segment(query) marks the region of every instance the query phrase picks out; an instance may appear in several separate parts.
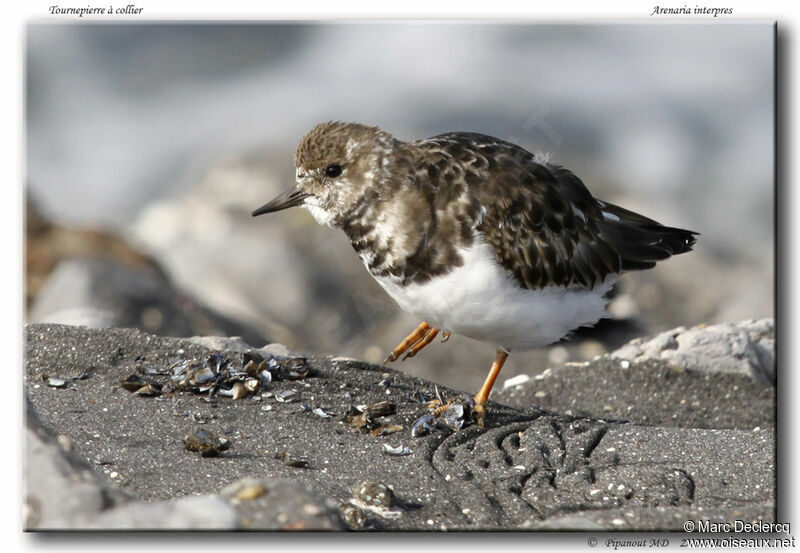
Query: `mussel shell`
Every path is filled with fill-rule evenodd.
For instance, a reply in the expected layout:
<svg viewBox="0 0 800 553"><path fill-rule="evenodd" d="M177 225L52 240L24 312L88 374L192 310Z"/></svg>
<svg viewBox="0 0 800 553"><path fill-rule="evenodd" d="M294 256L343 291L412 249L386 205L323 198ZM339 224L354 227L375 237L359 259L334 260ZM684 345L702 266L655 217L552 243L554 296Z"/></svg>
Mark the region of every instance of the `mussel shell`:
<svg viewBox="0 0 800 553"><path fill-rule="evenodd" d="M262 363L266 360L257 352L250 350L241 353L241 364L244 368L249 363L253 363L257 365Z"/></svg>
<svg viewBox="0 0 800 553"><path fill-rule="evenodd" d="M162 385L156 381L146 378L142 378L135 374L130 374L121 381L120 386L126 390L132 392L136 395L158 395L162 389Z"/></svg>
<svg viewBox="0 0 800 553"><path fill-rule="evenodd" d="M287 380L298 380L306 378L311 374L311 370L305 358L299 357L295 357L284 360L280 365L280 369L279 373L281 378Z"/></svg>
<svg viewBox="0 0 800 553"><path fill-rule="evenodd" d="M253 393L257 391L260 387L260 383L259 379L255 378L247 378L244 382L244 386L247 391Z"/></svg>
<svg viewBox="0 0 800 553"><path fill-rule="evenodd" d="M161 387L159 384L151 383L147 383L142 386L132 394L136 396L141 396L150 397L158 395L161 393Z"/></svg>
<svg viewBox="0 0 800 553"><path fill-rule="evenodd" d="M355 499L367 506L382 509L389 509L392 505L394 501L394 495L392 489L380 482L368 481L364 481L353 488L352 492Z"/></svg>
<svg viewBox="0 0 800 553"><path fill-rule="evenodd" d="M282 390L275 393L275 398L278 402L287 403L291 402L297 394L297 392L293 390Z"/></svg>
<svg viewBox="0 0 800 553"><path fill-rule="evenodd" d="M426 414L419 418L412 424L411 431L412 437L420 437L434 430L436 425L436 420L432 414Z"/></svg>
<svg viewBox="0 0 800 553"><path fill-rule="evenodd" d="M467 411L461 403L453 403L441 414L436 421L453 430L459 430L463 427L465 420L465 415Z"/></svg>
<svg viewBox="0 0 800 553"><path fill-rule="evenodd" d="M131 392L135 392L144 385L144 381L136 374L131 374L126 377L122 379L120 384L122 388L126 390Z"/></svg>
<svg viewBox="0 0 800 553"><path fill-rule="evenodd" d="M313 413L321 418L326 419L331 418L331 415L327 413L322 409L318 407L312 410Z"/></svg>
<svg viewBox="0 0 800 553"><path fill-rule="evenodd" d="M193 431L184 437L184 445L187 450L198 452L204 457L216 456L231 447L231 442L229 439L217 436L209 430L201 428Z"/></svg>
<svg viewBox="0 0 800 553"><path fill-rule="evenodd" d="M228 363L228 359L227 359L217 352L210 352L206 358L204 364L217 374L227 367Z"/></svg>
<svg viewBox="0 0 800 553"><path fill-rule="evenodd" d="M373 417L378 417L391 415L396 413L396 405L388 401L383 401L371 405L367 405L363 412L369 413Z"/></svg>

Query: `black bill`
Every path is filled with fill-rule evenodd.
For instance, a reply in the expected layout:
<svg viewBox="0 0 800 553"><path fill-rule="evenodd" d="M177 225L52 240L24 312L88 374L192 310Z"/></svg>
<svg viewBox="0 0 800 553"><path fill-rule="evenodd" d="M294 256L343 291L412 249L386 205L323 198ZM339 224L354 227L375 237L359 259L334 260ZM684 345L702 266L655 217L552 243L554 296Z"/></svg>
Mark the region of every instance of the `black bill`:
<svg viewBox="0 0 800 553"><path fill-rule="evenodd" d="M275 198L261 207L252 212L252 216L256 216L281 210L300 205L309 194L301 190L295 186Z"/></svg>

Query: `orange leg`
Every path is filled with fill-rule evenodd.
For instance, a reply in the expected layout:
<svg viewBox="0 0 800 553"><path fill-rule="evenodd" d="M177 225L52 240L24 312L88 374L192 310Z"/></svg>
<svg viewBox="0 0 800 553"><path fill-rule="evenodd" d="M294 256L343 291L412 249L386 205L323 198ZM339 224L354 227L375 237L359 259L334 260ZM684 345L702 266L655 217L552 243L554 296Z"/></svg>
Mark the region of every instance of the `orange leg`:
<svg viewBox="0 0 800 553"><path fill-rule="evenodd" d="M402 360L405 360L406 358L413 357L420 351L425 347L432 342L434 338L438 335L439 331L438 329L431 327L427 332L424 337L411 347L411 348L405 355Z"/></svg>
<svg viewBox="0 0 800 553"><path fill-rule="evenodd" d="M498 349L494 360L484 383L474 398L475 405L473 409L473 415L479 427L483 428L485 415L486 411L485 404L488 398L499 373L508 356L507 352Z"/></svg>
<svg viewBox="0 0 800 553"><path fill-rule="evenodd" d="M433 329L427 322L422 322L417 328L396 347L393 350L386 359L384 363L392 362L396 360L406 351L425 339L430 331L434 331L438 334L438 329ZM428 342L427 342L413 352L415 353L424 347Z"/></svg>

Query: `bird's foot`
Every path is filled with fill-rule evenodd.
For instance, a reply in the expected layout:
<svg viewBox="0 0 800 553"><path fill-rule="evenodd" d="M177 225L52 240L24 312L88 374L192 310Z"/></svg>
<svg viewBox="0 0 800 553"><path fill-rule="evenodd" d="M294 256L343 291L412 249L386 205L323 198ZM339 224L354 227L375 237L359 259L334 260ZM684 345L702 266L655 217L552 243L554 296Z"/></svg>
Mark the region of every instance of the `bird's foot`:
<svg viewBox="0 0 800 553"><path fill-rule="evenodd" d="M474 405L472 411L472 418L480 428L484 428L484 424L486 413L486 403L498 375L509 354L504 350L498 349L494 360L484 383L478 392L474 397Z"/></svg>
<svg viewBox="0 0 800 553"><path fill-rule="evenodd" d="M416 354L433 341L433 340L439 332L439 330L435 328L430 328L421 340L420 340L412 346L402 358L403 362L407 358L415 356Z"/></svg>
<svg viewBox="0 0 800 553"><path fill-rule="evenodd" d="M479 428L483 429L486 413L486 409L485 404L479 403L476 402L472 410L471 414L472 420L476 423Z"/></svg>
<svg viewBox="0 0 800 553"><path fill-rule="evenodd" d="M431 327L428 323L423 322L391 352L384 362L387 363L395 361L402 355L406 353L402 360L412 357L430 343L436 336L439 333L439 329Z"/></svg>

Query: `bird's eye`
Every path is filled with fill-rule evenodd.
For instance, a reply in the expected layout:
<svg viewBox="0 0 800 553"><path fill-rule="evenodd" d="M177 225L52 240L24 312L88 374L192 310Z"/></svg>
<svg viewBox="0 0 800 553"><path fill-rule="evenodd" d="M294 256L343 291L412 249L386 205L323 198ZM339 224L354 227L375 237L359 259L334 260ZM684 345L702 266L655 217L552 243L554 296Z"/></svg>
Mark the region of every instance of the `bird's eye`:
<svg viewBox="0 0 800 553"><path fill-rule="evenodd" d="M343 170L340 164L332 164L326 167L325 172L326 176L331 178L335 178L339 177L342 173Z"/></svg>

